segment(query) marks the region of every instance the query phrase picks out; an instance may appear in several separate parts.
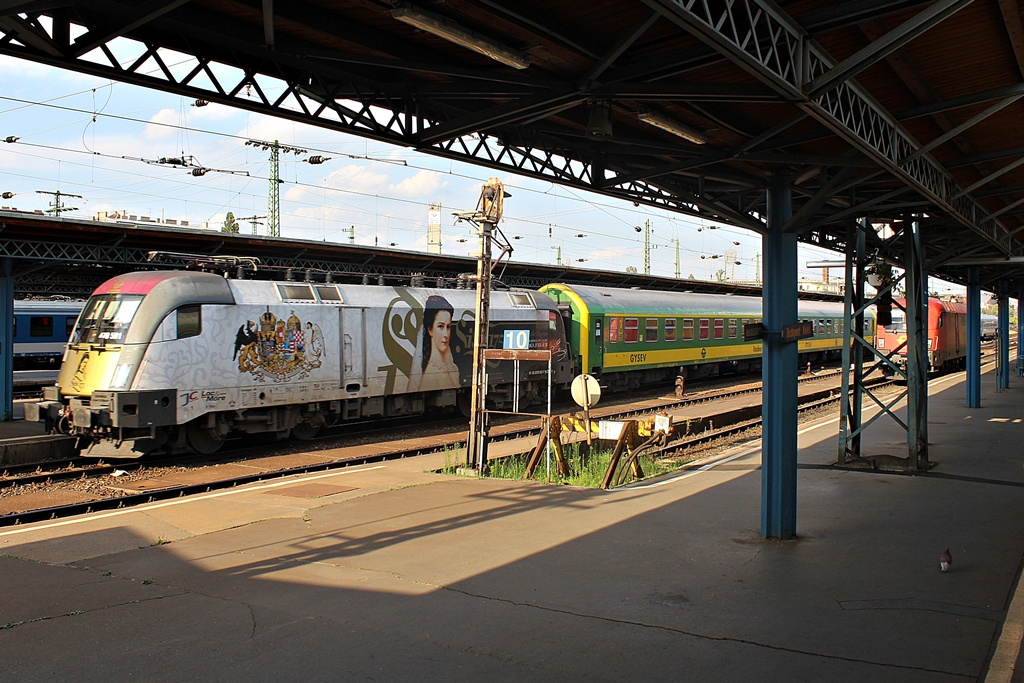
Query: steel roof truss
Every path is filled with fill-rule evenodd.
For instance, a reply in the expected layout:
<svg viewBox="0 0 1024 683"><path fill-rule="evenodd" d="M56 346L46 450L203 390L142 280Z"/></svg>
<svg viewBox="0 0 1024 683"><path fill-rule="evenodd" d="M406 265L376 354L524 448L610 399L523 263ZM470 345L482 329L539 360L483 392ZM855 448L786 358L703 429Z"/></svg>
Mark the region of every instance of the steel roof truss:
<svg viewBox="0 0 1024 683"><path fill-rule="evenodd" d="M533 116L551 114L573 107L587 100L588 96L579 92L558 94L544 94L525 100L512 101L481 112L470 113L461 119L432 126L421 133L420 139L423 144L433 144L443 140L468 134L490 127L512 124Z"/></svg>
<svg viewBox="0 0 1024 683"><path fill-rule="evenodd" d="M993 180L1018 167L1024 164L1024 155L1016 160L1004 166L974 183L968 187L961 190L957 196L965 195L989 183Z"/></svg>
<svg viewBox="0 0 1024 683"><path fill-rule="evenodd" d="M953 128L942 135L921 147L905 159L901 160L902 165L913 159L928 152L960 134L1011 104L1024 96L1024 92L1006 97L987 109L961 124Z"/></svg>
<svg viewBox="0 0 1024 683"><path fill-rule="evenodd" d="M909 20L879 38L802 87L807 98L814 99L843 82L853 78L856 74L883 59L888 55L964 7L974 0L942 0L935 3Z"/></svg>
<svg viewBox="0 0 1024 683"><path fill-rule="evenodd" d="M0 28L6 33L5 40L15 40L29 47L43 52L52 57L64 58L62 50L54 42L48 34L34 23L17 16L0 17Z"/></svg>
<svg viewBox="0 0 1024 683"><path fill-rule="evenodd" d="M716 49L728 55L740 66L784 94L856 148L862 150L984 239L1004 248L1009 244L1005 228L997 223L979 225L987 211L970 196L961 192L958 183L929 155L923 154L902 166L899 162L918 150L919 145L868 93L851 81L841 81L815 99L806 99L803 86L834 68L836 62L788 16L769 0L743 0L714 6L698 0L644 0L646 4L660 9L666 16Z"/></svg>
<svg viewBox="0 0 1024 683"><path fill-rule="evenodd" d="M798 17L799 24L815 32L836 30L868 20L879 18L893 12L899 12L912 7L928 4L928 0L853 0L846 2L821 3L822 8Z"/></svg>
<svg viewBox="0 0 1024 683"><path fill-rule="evenodd" d="M587 73L580 80L579 87L583 89L587 88L638 39L660 18L660 14L652 10L621 37L619 41L599 59L595 63Z"/></svg>
<svg viewBox="0 0 1024 683"><path fill-rule="evenodd" d="M919 117L928 116L949 111L956 109L1010 96L1024 94L1024 83L1020 84L982 91L973 94L939 102L930 103L922 106L895 112L894 116L899 122Z"/></svg>
<svg viewBox="0 0 1024 683"><path fill-rule="evenodd" d="M808 221L818 210L822 208L833 199L845 184L856 176L858 171L854 168L843 168L840 172L827 181L810 200L804 203L780 228L782 232L802 232L806 229Z"/></svg>
<svg viewBox="0 0 1024 683"><path fill-rule="evenodd" d="M184 4L190 0L152 0L137 7L128 8L116 20L97 27L78 37L70 47L69 56L74 57L79 57L107 42L151 21L155 18L167 13Z"/></svg>
<svg viewBox="0 0 1024 683"><path fill-rule="evenodd" d="M984 220L989 221L993 221L1000 216L1006 214L1019 206L1024 205L1024 198L1020 198L1003 207L1000 209L989 214ZM1008 232L1008 236L1012 236L1015 231Z"/></svg>
<svg viewBox="0 0 1024 683"><path fill-rule="evenodd" d="M707 201L697 208L688 198L694 196L689 192L681 199L662 189L639 182L631 183L628 188L611 191L594 187L592 163L573 158L574 151L562 141L544 150L505 143L496 137L484 135L467 145L468 138L456 137L427 147L413 137L413 130L422 130L430 120L421 105L413 115L386 99L365 79L357 79L330 67L320 66L278 53L271 58L263 48L254 48L222 34L206 36L232 52L253 56L258 64L274 63L279 74L264 76L282 81L286 95L273 101L266 95L255 66L242 67L238 59L231 60L210 55L196 55L197 50L187 50L197 62L184 81L176 80L159 54L160 47L151 40L139 44L144 48L140 57L125 70L105 43L90 55L103 55L106 62L61 56L56 58L52 49L45 50L49 58L39 56L40 46L33 46L32 54L22 54L23 49L9 42L5 47L8 53L106 77L111 77L192 97L214 101L397 144L416 147L442 156L481 163L499 169L511 168L529 175L591 190L684 213L702 216L715 215L716 203ZM220 61L234 67L243 74L233 86L224 86L209 67L210 63ZM338 81L346 82L362 95L355 99L361 107L356 111L342 105L334 97L342 89ZM750 225L757 220L730 210L720 218L725 222ZM163 79L138 72L152 57L158 65ZM163 29L185 33L179 22L164 17L157 19ZM370 107L375 105L389 111L388 121L382 122L372 115ZM206 74L212 85L208 87L192 84L199 72ZM319 96L302 86L311 80L319 84L324 94ZM250 86L259 98L257 103L240 95ZM302 101L303 97L319 103L314 112ZM283 109L284 100L298 101L296 109ZM196 36L196 27L189 27L189 35ZM123 9L120 5L106 3L110 8ZM281 68L295 69L287 75Z"/></svg>

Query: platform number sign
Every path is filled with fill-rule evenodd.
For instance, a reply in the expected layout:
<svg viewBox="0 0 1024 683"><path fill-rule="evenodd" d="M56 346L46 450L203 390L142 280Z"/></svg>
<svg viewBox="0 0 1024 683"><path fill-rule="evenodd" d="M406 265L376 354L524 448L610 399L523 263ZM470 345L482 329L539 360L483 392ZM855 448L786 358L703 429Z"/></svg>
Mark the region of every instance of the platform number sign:
<svg viewBox="0 0 1024 683"><path fill-rule="evenodd" d="M522 350L529 349L530 337L530 330L504 330L503 349Z"/></svg>

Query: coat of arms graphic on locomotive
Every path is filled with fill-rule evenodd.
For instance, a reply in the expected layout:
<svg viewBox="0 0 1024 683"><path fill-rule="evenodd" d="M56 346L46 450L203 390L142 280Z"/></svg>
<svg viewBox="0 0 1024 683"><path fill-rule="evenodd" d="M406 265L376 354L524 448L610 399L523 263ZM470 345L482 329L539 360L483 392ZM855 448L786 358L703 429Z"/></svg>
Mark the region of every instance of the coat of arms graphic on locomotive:
<svg viewBox="0 0 1024 683"><path fill-rule="evenodd" d="M257 322L249 320L237 330L232 360L238 359L238 372L248 372L261 382L269 378L276 382L282 382L294 379L300 380L309 376L310 372L320 367L323 350L323 333L318 325L310 321L303 323L293 309L287 319L277 317L268 306Z"/></svg>

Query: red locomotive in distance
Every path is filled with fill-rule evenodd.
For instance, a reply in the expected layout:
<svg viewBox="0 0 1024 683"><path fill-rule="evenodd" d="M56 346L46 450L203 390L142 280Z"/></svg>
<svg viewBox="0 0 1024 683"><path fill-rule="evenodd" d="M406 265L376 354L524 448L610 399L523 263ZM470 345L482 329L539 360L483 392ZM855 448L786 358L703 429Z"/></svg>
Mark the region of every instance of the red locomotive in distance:
<svg viewBox="0 0 1024 683"><path fill-rule="evenodd" d="M929 372L946 372L966 367L967 331L967 305L958 303L929 298L928 303L926 343ZM896 351L896 355L890 359L905 371L907 363L907 331L906 316L901 307L906 307L906 299L895 298L893 307L890 325L877 325L876 348L889 353Z"/></svg>

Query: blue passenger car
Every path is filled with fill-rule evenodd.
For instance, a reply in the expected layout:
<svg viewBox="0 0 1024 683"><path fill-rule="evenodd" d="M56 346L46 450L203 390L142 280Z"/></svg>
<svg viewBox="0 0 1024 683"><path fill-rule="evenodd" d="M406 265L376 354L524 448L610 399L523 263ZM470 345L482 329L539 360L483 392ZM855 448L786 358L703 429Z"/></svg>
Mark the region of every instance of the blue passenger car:
<svg viewBox="0 0 1024 683"><path fill-rule="evenodd" d="M58 367L66 344L72 333L79 314L85 302L29 300L14 300L13 334L13 364L15 370L26 370Z"/></svg>

